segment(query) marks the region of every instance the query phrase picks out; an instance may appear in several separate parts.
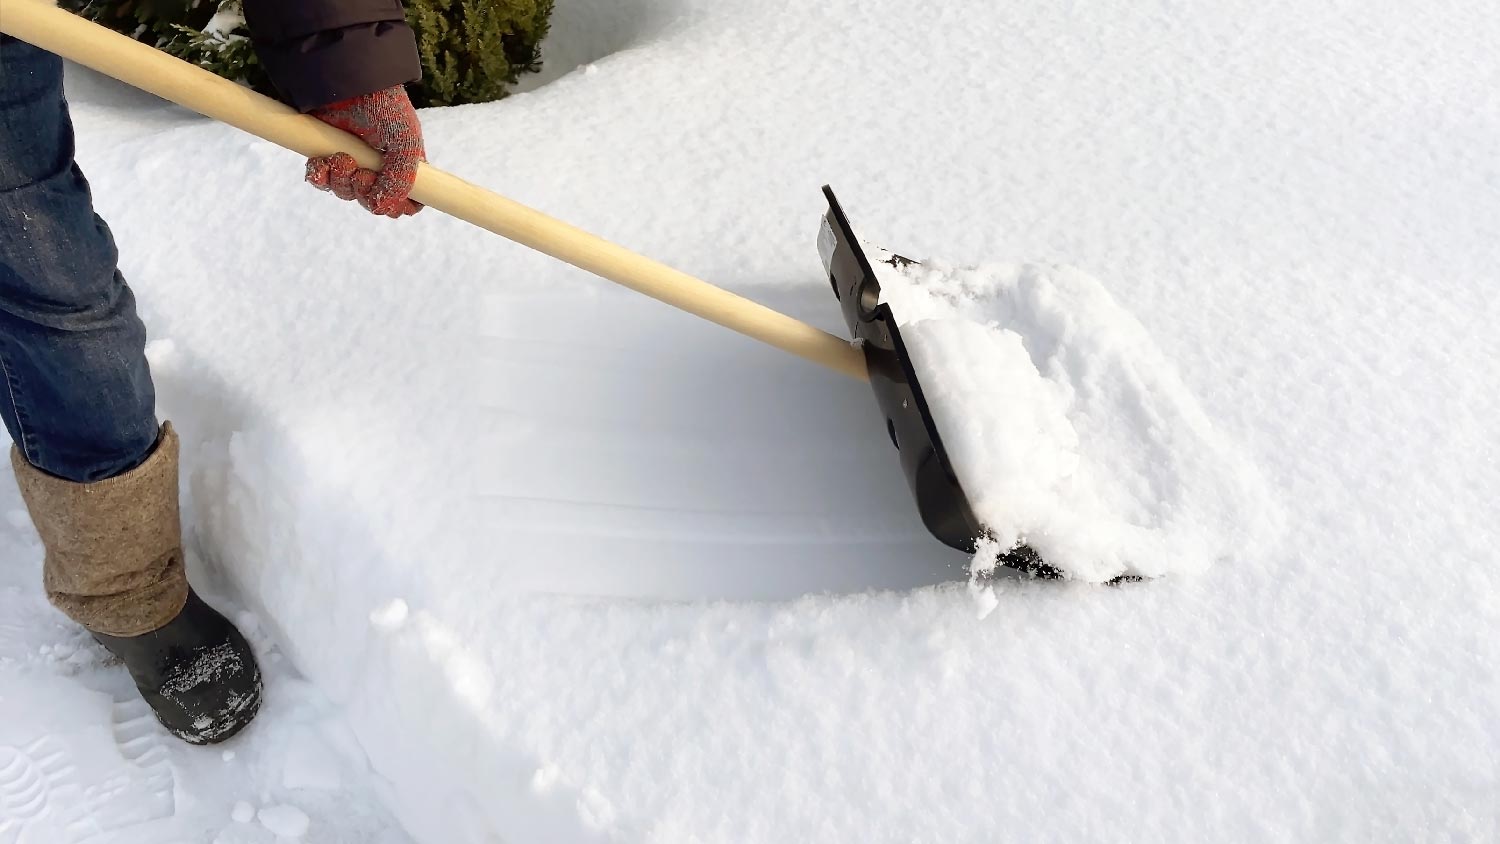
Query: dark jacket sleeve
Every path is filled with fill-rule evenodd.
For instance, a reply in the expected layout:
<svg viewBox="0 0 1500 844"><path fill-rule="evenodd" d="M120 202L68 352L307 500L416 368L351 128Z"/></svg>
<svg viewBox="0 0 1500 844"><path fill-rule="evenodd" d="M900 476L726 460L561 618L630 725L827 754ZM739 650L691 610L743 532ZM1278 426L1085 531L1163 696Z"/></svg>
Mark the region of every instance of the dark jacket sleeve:
<svg viewBox="0 0 1500 844"><path fill-rule="evenodd" d="M421 79L421 66L412 31L406 23L401 0L244 0L243 7L259 60L288 104L304 112L327 104Z"/></svg>

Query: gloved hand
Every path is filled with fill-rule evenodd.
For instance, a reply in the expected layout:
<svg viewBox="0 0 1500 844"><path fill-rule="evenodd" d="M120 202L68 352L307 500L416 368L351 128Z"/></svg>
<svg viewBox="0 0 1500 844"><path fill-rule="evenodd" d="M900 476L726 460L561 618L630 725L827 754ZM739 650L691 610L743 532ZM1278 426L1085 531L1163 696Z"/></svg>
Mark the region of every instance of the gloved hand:
<svg viewBox="0 0 1500 844"><path fill-rule="evenodd" d="M305 180L322 190L331 191L341 199L354 200L373 213L394 218L417 213L423 206L408 197L414 183L418 164L426 156L421 127L415 111L403 86L397 86L314 109L309 113L326 123L352 133L383 153L384 163L380 172L359 168L354 158L346 153L308 159Z"/></svg>

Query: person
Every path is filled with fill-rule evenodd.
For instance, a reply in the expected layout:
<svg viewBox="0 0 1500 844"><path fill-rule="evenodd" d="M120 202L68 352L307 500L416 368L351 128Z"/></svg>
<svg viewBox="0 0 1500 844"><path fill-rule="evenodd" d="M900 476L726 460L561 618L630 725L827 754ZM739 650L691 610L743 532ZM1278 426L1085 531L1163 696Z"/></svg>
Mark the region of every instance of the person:
<svg viewBox="0 0 1500 844"><path fill-rule="evenodd" d="M191 744L225 741L251 721L261 705L261 677L251 649L233 623L198 597L185 576L178 498L179 442L170 422L157 422L153 382L144 353L146 336L131 290L117 268L117 251L109 229L93 210L90 187L74 160L74 134L62 88L63 64L60 58L16 39L0 36L0 377L0 414L12 439L12 465L25 503L44 546L43 585L51 602L121 660L165 729ZM422 77L416 45L399 0L244 0L244 12L258 56L285 103L358 136L385 154L380 172L362 171L347 153L307 161L305 179L380 216L403 217L422 209L409 196L424 150L421 126L403 85Z"/></svg>

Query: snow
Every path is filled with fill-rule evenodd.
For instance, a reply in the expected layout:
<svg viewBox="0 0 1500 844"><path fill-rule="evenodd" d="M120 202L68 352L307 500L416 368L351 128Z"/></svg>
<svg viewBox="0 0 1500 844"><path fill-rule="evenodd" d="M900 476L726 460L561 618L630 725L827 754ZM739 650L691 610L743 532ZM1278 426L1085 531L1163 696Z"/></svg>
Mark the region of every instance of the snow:
<svg viewBox="0 0 1500 844"><path fill-rule="evenodd" d="M372 611L370 615L370 623L375 628L384 631L394 631L403 625L409 616L410 609L406 602L398 598L394 599L384 606Z"/></svg>
<svg viewBox="0 0 1500 844"><path fill-rule="evenodd" d="M246 23L241 9L229 7L219 9L203 28L203 33L225 41L243 37L234 34L235 30Z"/></svg>
<svg viewBox="0 0 1500 844"><path fill-rule="evenodd" d="M987 347L973 375L1032 398L1011 418L1040 448L990 454L1060 506L1027 518L1103 512L1088 534L1053 535L1053 550L1091 564L1071 583L1001 579L977 596L965 582L969 560L931 541L917 519L868 390L437 215L379 221L297 185L297 157L77 73L71 82L83 164L148 321L162 409L183 435L192 566L255 617L268 677L266 710L232 745L237 757L162 743L130 703L125 678L43 604L35 584L41 552L22 521L1 529L0 645L0 801L48 782L52 799L0 820L25 841L70 841L66 815L97 782L121 782L120 799L94 815L120 841L262 844L274 831L234 821L235 805L294 806L309 818L305 840L325 842L662 841L1490 840L1500 836L1496 530L1500 255L1496 19L1485 4L1222 2L1034 5L563 1L553 39L578 73L554 65L542 86L498 104L423 112L432 160L447 169L835 332L842 326L814 249L823 182L835 186L861 237L997 290L1027 276L1062 299L1019 310L1005 330L924 335ZM287 788L286 780L332 785L292 750L316 738L337 761L337 790ZM1159 579L1107 588L1084 581L1150 565ZM1059 367L1041 368L1026 339L1058 341ZM990 419L949 420L978 443ZM0 513L21 510L6 481ZM1137 397L1145 417L1114 414Z"/></svg>
<svg viewBox="0 0 1500 844"><path fill-rule="evenodd" d="M881 281L882 297L897 315L922 388L971 507L1002 551L1024 543L1066 574L1099 583L1124 575L1152 577L1200 570L1210 563L1261 547L1278 533L1280 510L1250 459L1217 432L1164 354L1154 345L1144 327L1114 301L1102 283L1071 267L1027 265L959 269L876 252L870 257Z"/></svg>
<svg viewBox="0 0 1500 844"><path fill-rule="evenodd" d="M339 754L314 730L304 727L296 738L290 742L283 769L282 786L290 791L309 789L330 792L338 791L342 785L341 768L338 764Z"/></svg>
<svg viewBox="0 0 1500 844"><path fill-rule="evenodd" d="M35 535L19 531L0 535L0 555L9 563L0 578L0 780L0 840L17 844L209 844L268 844L264 828L243 828L256 818L253 805L270 799L308 814L308 825L333 844L404 844L409 841L381 806L364 757L351 737L337 709L305 682L267 660L267 706L249 732L227 744L237 751L193 747L171 738L155 720L121 666L47 605L36 584L40 554ZM285 776L305 751L308 735L317 736L319 757L310 767L324 778L322 783ZM257 637L252 643L264 657L274 644ZM309 790L329 783L331 770L336 789ZM4 496L18 495L7 479Z"/></svg>
<svg viewBox="0 0 1500 844"><path fill-rule="evenodd" d="M309 818L305 813L295 807L278 805L260 809L256 817L264 827L279 837L297 839L305 835L309 827Z"/></svg>

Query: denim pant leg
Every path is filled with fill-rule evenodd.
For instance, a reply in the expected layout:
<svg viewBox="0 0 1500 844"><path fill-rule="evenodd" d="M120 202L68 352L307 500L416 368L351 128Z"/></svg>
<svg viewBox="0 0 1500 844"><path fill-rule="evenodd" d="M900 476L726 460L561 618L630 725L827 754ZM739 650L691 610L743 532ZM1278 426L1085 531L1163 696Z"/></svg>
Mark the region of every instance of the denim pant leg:
<svg viewBox="0 0 1500 844"><path fill-rule="evenodd" d="M88 482L116 476L139 465L150 453L158 437L154 388L144 354L145 330L136 313L133 295L117 268L117 253L108 227L93 211L89 186L74 161L74 134L62 90L63 65L59 57L7 36L0 36L0 375L0 413L14 442L33 466L69 481Z"/></svg>

